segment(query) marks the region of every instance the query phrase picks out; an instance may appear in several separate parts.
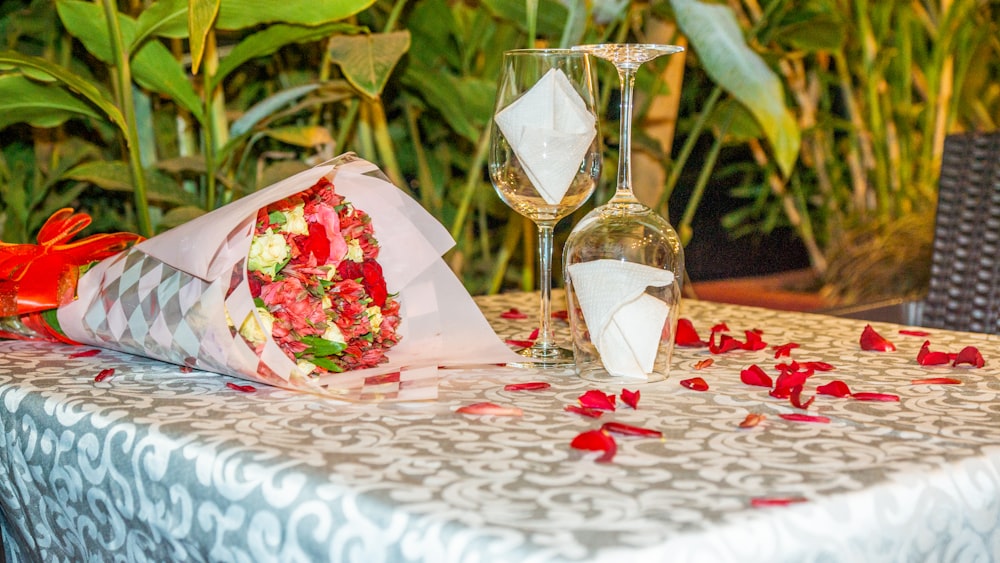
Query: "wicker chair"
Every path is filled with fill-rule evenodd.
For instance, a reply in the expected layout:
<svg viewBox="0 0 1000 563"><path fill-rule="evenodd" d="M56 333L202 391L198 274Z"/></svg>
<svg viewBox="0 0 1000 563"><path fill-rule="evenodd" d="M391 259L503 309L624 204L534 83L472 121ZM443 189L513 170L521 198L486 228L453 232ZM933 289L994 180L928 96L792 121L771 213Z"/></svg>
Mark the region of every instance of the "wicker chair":
<svg viewBox="0 0 1000 563"><path fill-rule="evenodd" d="M900 300L845 308L828 312L840 316L875 321L888 321L934 328L1000 334L1000 131L987 133L967 133L951 135L946 139L941 168L929 289L927 295L919 301Z"/></svg>

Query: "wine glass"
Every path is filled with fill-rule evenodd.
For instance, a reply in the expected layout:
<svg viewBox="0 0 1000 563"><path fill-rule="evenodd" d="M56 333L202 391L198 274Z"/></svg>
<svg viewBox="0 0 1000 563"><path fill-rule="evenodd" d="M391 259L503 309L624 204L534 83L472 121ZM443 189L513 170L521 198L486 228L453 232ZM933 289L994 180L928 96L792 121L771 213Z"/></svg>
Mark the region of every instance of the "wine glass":
<svg viewBox="0 0 1000 563"><path fill-rule="evenodd" d="M634 196L632 186L631 153L631 127L635 74L642 64L659 56L684 51L680 46L645 44L599 44L577 46L572 48L612 62L617 68L620 84L620 140L616 192L607 204L596 208L585 216L572 231L565 245L564 265L570 324L576 361L576 372L585 379L604 381L626 377L641 381L654 381L666 378L673 349L683 275L683 249L677 234L668 222Z"/></svg>
<svg viewBox="0 0 1000 563"><path fill-rule="evenodd" d="M573 364L573 351L556 345L551 324L551 264L553 249L553 230L558 221L582 205L593 192L601 172L601 155L596 114L596 81L591 57L587 53L568 49L522 49L504 52L490 139L489 170L491 180L499 197L516 212L532 220L537 225L540 302L538 339L531 346L518 351L527 361L511 365L546 367L569 366Z"/></svg>

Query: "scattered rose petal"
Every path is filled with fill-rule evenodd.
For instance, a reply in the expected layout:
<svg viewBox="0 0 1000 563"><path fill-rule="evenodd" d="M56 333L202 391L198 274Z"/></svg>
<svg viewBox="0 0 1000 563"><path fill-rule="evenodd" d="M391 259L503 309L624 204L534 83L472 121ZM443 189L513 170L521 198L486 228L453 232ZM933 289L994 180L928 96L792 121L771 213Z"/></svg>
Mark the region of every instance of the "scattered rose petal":
<svg viewBox="0 0 1000 563"><path fill-rule="evenodd" d="M865 326L860 338L860 345L862 350L871 351L881 351L883 352L896 350L895 346L889 341L875 331L870 324Z"/></svg>
<svg viewBox="0 0 1000 563"><path fill-rule="evenodd" d="M716 342L716 332L712 332L708 345L710 352L714 354L719 354L735 350L739 350L743 349L743 343L729 335L725 334L721 335L718 345Z"/></svg>
<svg viewBox="0 0 1000 563"><path fill-rule="evenodd" d="M581 405L585 407L603 410L609 410L613 411L616 409L615 402L615 395L606 394L598 390L589 390L578 398Z"/></svg>
<svg viewBox="0 0 1000 563"><path fill-rule="evenodd" d="M539 335L539 328L535 328L529 335L527 339L532 341L537 340L537 339Z"/></svg>
<svg viewBox="0 0 1000 563"><path fill-rule="evenodd" d="M662 438L663 434L661 431L635 426L619 422L611 422L602 423L601 429L607 432L631 436L658 437Z"/></svg>
<svg viewBox="0 0 1000 563"><path fill-rule="evenodd" d="M530 391L547 389L552 386L546 382L525 382L523 383L518 383L508 384L504 386L504 391Z"/></svg>
<svg viewBox="0 0 1000 563"><path fill-rule="evenodd" d="M799 413L783 413L778 415L780 417L786 420L798 422L826 423L830 423L830 419L824 416L814 415L810 415Z"/></svg>
<svg viewBox="0 0 1000 563"><path fill-rule="evenodd" d="M781 357L790 357L791 351L792 350L799 347L799 344L792 342L786 344L774 346L771 348L775 351L774 358L777 359Z"/></svg>
<svg viewBox="0 0 1000 563"><path fill-rule="evenodd" d="M792 405L797 408L805 410L812 404L815 399L815 395L804 402L801 401L801 395L803 388L801 385L793 387L790 391L789 398Z"/></svg>
<svg viewBox="0 0 1000 563"><path fill-rule="evenodd" d="M719 332L728 332L730 330L725 322L722 322L715 325L711 328L710 332L714 333Z"/></svg>
<svg viewBox="0 0 1000 563"><path fill-rule="evenodd" d="M807 499L803 497L756 497L751 499L751 506L756 507L786 506L797 503L807 502Z"/></svg>
<svg viewBox="0 0 1000 563"><path fill-rule="evenodd" d="M957 366L961 364L969 364L977 368L982 368L985 364L984 358L976 347L972 346L966 346L956 355L952 366Z"/></svg>
<svg viewBox="0 0 1000 563"><path fill-rule="evenodd" d="M593 418L600 418L604 412L603 410L575 405L566 405L564 408L565 411Z"/></svg>
<svg viewBox="0 0 1000 563"><path fill-rule="evenodd" d="M767 417L763 414L755 413L749 413L745 418L739 425L740 428L750 428L755 427L761 423Z"/></svg>
<svg viewBox="0 0 1000 563"><path fill-rule="evenodd" d="M927 331L917 330L913 330L901 329L898 331L900 335L922 337L928 337L931 333Z"/></svg>
<svg viewBox="0 0 1000 563"><path fill-rule="evenodd" d="M891 402L899 402L901 398L897 395L884 393L862 392L856 392L851 395L854 399L862 401Z"/></svg>
<svg viewBox="0 0 1000 563"><path fill-rule="evenodd" d="M817 394L827 395L837 397L846 397L851 395L851 392L847 384L840 380L835 380L826 384L818 386L816 390Z"/></svg>
<svg viewBox="0 0 1000 563"><path fill-rule="evenodd" d="M930 351L930 341L925 341L922 346L917 355L917 362L922 366L942 365L951 362L952 358L947 353L938 351Z"/></svg>
<svg viewBox="0 0 1000 563"><path fill-rule="evenodd" d="M488 402L482 402L463 406L458 408L455 412L464 414L481 415L508 416L523 416L523 410L517 407L507 407Z"/></svg>
<svg viewBox="0 0 1000 563"><path fill-rule="evenodd" d="M225 387L238 391L245 393L250 393L255 391L257 389L251 385L242 385L231 382L227 382Z"/></svg>
<svg viewBox="0 0 1000 563"><path fill-rule="evenodd" d="M573 438L570 444L571 448L590 451L602 451L605 453L595 460L599 462L608 462L612 461L617 449L616 443L611 435L604 431L600 430L589 430L582 433Z"/></svg>
<svg viewBox="0 0 1000 563"><path fill-rule="evenodd" d="M506 319L527 319L528 317L526 314L520 311L516 308L513 307L508 310L501 313L499 317Z"/></svg>
<svg viewBox="0 0 1000 563"><path fill-rule="evenodd" d="M792 364L780 364L776 366L780 372L773 389L769 394L776 398L789 398L793 388L804 385L807 378L811 376L813 372L810 368L803 370L799 364L792 362Z"/></svg>
<svg viewBox="0 0 1000 563"><path fill-rule="evenodd" d="M765 349L767 345L762 339L762 331L755 329L750 331L745 331L746 339L745 343L743 345L743 349L754 351Z"/></svg>
<svg viewBox="0 0 1000 563"><path fill-rule="evenodd" d="M800 364L808 369L810 369L823 372L827 371L831 371L835 369L833 365L826 362L818 361L807 361Z"/></svg>
<svg viewBox="0 0 1000 563"><path fill-rule="evenodd" d="M633 409L637 409L637 405L640 398L640 390L632 391L623 388L620 394L621 400L627 405Z"/></svg>
<svg viewBox="0 0 1000 563"><path fill-rule="evenodd" d="M770 376L768 376L764 370L754 363L753 365L741 371L741 381L746 384L751 385L761 386L769 388L773 387L773 381Z"/></svg>
<svg viewBox="0 0 1000 563"><path fill-rule="evenodd" d="M100 371L94 379L95 382L102 382L108 379L113 376L115 372L115 368L107 368Z"/></svg>
<svg viewBox="0 0 1000 563"><path fill-rule="evenodd" d="M552 318L565 321L568 320L568 310L558 310L551 313Z"/></svg>
<svg viewBox="0 0 1000 563"><path fill-rule="evenodd" d="M706 358L695 363L693 367L697 370L705 369L711 366L715 361L711 358Z"/></svg>
<svg viewBox="0 0 1000 563"><path fill-rule="evenodd" d="M73 359L87 357L91 357L97 355L102 351L99 349L89 349L87 350L73 353L68 356L69 359Z"/></svg>
<svg viewBox="0 0 1000 563"><path fill-rule="evenodd" d="M962 384L961 380L944 377L940 377L934 378L917 379L911 380L911 385L921 385L925 384L932 385L949 385Z"/></svg>
<svg viewBox="0 0 1000 563"><path fill-rule="evenodd" d="M675 335L675 345L683 347L702 347L708 344L700 338L691 321L685 318L679 318L677 328Z"/></svg>
<svg viewBox="0 0 1000 563"><path fill-rule="evenodd" d="M709 388L708 384L700 377L692 378L680 381L680 384L685 387L697 391L707 391Z"/></svg>
<svg viewBox="0 0 1000 563"><path fill-rule="evenodd" d="M509 345L522 348L529 348L534 344L534 340L522 340L508 339L504 341Z"/></svg>

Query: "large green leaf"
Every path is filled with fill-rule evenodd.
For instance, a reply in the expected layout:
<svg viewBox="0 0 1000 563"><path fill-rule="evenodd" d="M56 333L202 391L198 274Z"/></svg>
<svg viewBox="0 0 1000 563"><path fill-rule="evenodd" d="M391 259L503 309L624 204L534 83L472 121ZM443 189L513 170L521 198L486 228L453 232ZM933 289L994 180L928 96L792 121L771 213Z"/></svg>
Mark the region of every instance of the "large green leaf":
<svg viewBox="0 0 1000 563"><path fill-rule="evenodd" d="M117 106L92 84L85 79L59 66L39 57L33 57L10 51L2 51L0 55L0 65L9 65L38 74L44 74L61 83L71 90L82 96L99 109L117 126L124 132L126 126L124 118Z"/></svg>
<svg viewBox="0 0 1000 563"><path fill-rule="evenodd" d="M94 107L59 86L39 84L18 74L0 75L0 130L18 121L40 127L54 127L71 118L83 116L99 119L105 118Z"/></svg>
<svg viewBox="0 0 1000 563"><path fill-rule="evenodd" d="M91 161L79 165L65 172L64 178L91 183L105 190L131 193L133 189L133 183L130 169L127 163L120 161ZM164 203L175 205L194 205L198 202L196 196L179 188L176 182L166 175L154 169L145 171L147 182L147 196L151 202Z"/></svg>
<svg viewBox="0 0 1000 563"><path fill-rule="evenodd" d="M570 13L563 3L551 0L540 0L537 5L537 32L540 36L559 37L570 22ZM523 0L483 0L483 4L495 15L503 19L518 25L524 30L527 30L527 3Z"/></svg>
<svg viewBox="0 0 1000 563"><path fill-rule="evenodd" d="M316 26L345 19L360 12L373 4L375 0L330 0L324 1L306 0L223 0L220 9L216 25L218 29L231 30L247 28L263 24L282 23L309 26Z"/></svg>
<svg viewBox="0 0 1000 563"><path fill-rule="evenodd" d="M230 137L237 137L249 131L258 123L269 116L295 102L319 88L320 84L305 84L277 92L246 110L241 116L232 123L230 130Z"/></svg>
<svg viewBox="0 0 1000 563"><path fill-rule="evenodd" d="M197 116L201 116L200 101L185 70L164 45L158 41L146 41L133 56L131 67L132 73L137 83L144 87L169 97ZM68 31L81 42L90 53L106 64L113 65L110 40L102 9L97 4L78 0L58 0L57 7L60 17ZM119 24L125 45L133 45L138 22L119 13Z"/></svg>
<svg viewBox="0 0 1000 563"><path fill-rule="evenodd" d="M151 4L139 14L136 24L135 36L129 50L134 50L136 46L151 36L159 36L175 38L185 38L189 35L188 20L188 0L158 0Z"/></svg>
<svg viewBox="0 0 1000 563"><path fill-rule="evenodd" d="M332 37L328 47L331 60L338 64L349 82L368 97L373 99L380 96L394 68L410 47L410 34L407 30L388 33L375 34L343 35Z"/></svg>
<svg viewBox="0 0 1000 563"><path fill-rule="evenodd" d="M188 24L189 28L189 49L192 61L192 73L197 74L204 54L206 40L218 14L222 0L189 0Z"/></svg>
<svg viewBox="0 0 1000 563"><path fill-rule="evenodd" d="M252 59L272 54L282 47L289 44L310 42L323 39L336 32L357 31L357 27L349 24L339 23L334 23L315 27L307 27L276 24L249 36L236 45L226 57L222 59L209 87L212 90L222 83L228 74L244 63Z"/></svg>
<svg viewBox="0 0 1000 563"><path fill-rule="evenodd" d="M732 10L727 5L702 3L697 0L671 0L678 23L698 54L700 62L707 73L715 82L748 108L760 124L771 146L775 160L786 177L790 173L797 159L800 146L800 132L794 117L785 105L785 95L780 79L747 44Z"/></svg>
<svg viewBox="0 0 1000 563"><path fill-rule="evenodd" d="M403 82L410 88L417 91L426 102L437 111L453 130L473 143L477 143L484 128L491 118L496 92L496 80L468 77L460 78L448 73L439 72L435 74L426 68L422 69L415 65L409 67L403 77Z"/></svg>

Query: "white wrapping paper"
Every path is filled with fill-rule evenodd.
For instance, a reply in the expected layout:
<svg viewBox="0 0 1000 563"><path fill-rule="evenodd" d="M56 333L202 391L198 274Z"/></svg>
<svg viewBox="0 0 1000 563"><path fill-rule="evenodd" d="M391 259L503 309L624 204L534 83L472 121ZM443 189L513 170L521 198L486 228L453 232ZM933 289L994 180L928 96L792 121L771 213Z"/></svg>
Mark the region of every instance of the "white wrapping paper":
<svg viewBox="0 0 1000 563"><path fill-rule="evenodd" d="M440 256L455 243L445 229L415 201L388 182L375 165L349 154L303 172L143 242L125 252L96 264L79 280L77 300L59 309L58 315L63 332L76 341L269 384L357 398L368 393L364 385L385 386L386 381L419 389L419 399L436 395L435 366L501 363L518 359L493 331L470 296ZM295 365L270 337L259 357L233 329L233 322L239 323L255 309L247 280L246 264L258 209L312 187L322 176L328 176L338 192L359 209L368 213L381 248L379 258L389 291L399 294L401 322L398 331L402 341L387 353L389 362L374 368L346 372L321 379L299 376Z"/></svg>

